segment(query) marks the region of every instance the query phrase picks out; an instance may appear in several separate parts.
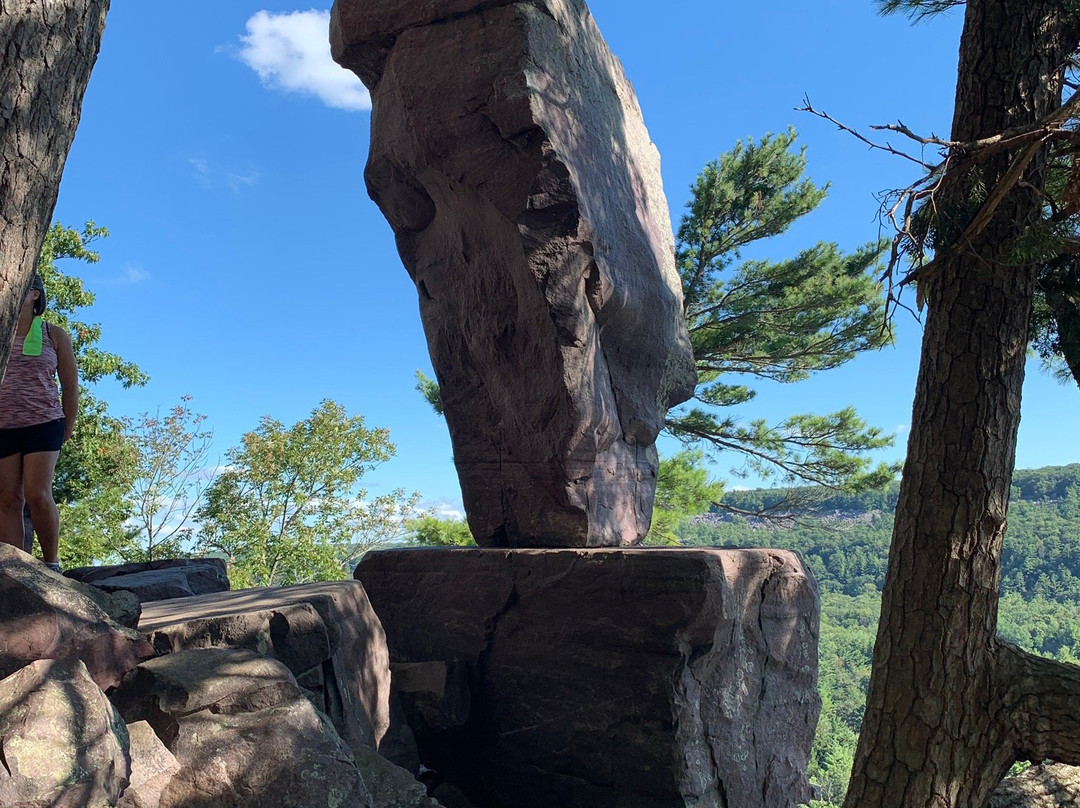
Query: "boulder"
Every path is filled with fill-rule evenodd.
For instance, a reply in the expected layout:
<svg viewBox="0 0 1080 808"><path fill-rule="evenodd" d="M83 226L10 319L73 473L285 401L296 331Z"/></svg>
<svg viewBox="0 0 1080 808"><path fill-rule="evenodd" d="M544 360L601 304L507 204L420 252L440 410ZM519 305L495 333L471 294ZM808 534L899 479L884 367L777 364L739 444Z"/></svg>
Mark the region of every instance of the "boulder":
<svg viewBox="0 0 1080 808"><path fill-rule="evenodd" d="M138 563L76 568L65 571L65 576L94 586L106 592L126 591L135 594L141 602L146 602L227 591L231 588L224 560L217 558L199 558L195 559L172 559Z"/></svg>
<svg viewBox="0 0 1080 808"><path fill-rule="evenodd" d="M326 718L307 701L289 670L281 663L246 650L207 649L179 651L148 661L129 674L112 698L127 722L146 721L179 763L180 768L160 793L159 808L307 808L311 806L335 806L339 808L375 808L349 750Z"/></svg>
<svg viewBox="0 0 1080 808"><path fill-rule="evenodd" d="M414 778L412 773L394 764L371 748L361 748L355 751L354 759L363 779L371 794L373 803L378 808L442 808L439 803L429 797L425 786Z"/></svg>
<svg viewBox="0 0 1080 808"><path fill-rule="evenodd" d="M116 685L124 674L142 660L154 655L153 649L142 635L113 621L106 612L75 583L50 571L42 564L20 550L0 542L0 677L8 676L27 664L43 659L77 658L83 661L96 684L106 691Z"/></svg>
<svg viewBox="0 0 1080 808"><path fill-rule="evenodd" d="M314 705L329 717L350 748L377 747L389 725L389 667L384 633L361 585L353 580L235 591L145 604L140 626L159 654L198 648L243 648L279 660L290 670L309 695Z"/></svg>
<svg viewBox="0 0 1080 808"><path fill-rule="evenodd" d="M820 705L817 689L818 598L814 579L794 553L773 550L655 549L538 550L420 549L369 552L355 570L384 626L394 670L405 672L401 691L424 764L476 803L491 808L666 808L705 807L786 808L810 799L806 768ZM461 721L462 697L455 692L462 680L469 684L468 719Z"/></svg>
<svg viewBox="0 0 1080 808"><path fill-rule="evenodd" d="M0 681L0 804L6 808L103 808L115 805L128 780L127 729L115 709L91 677L85 665L76 658L34 661Z"/></svg>
<svg viewBox="0 0 1080 808"><path fill-rule="evenodd" d="M399 253L418 290L420 310L447 420L470 528L479 545L502 547L618 546L640 542L649 527L657 470L655 440L668 408L691 397L696 382L657 151L650 141L632 88L604 42L583 0L446 0L335 0L330 21L333 58L358 74L371 91L373 110L366 188L394 229Z"/></svg>
<svg viewBox="0 0 1080 808"><path fill-rule="evenodd" d="M180 764L164 745L146 721L136 721L127 726L130 743L131 774L129 785L122 796L117 808L161 808L161 794L181 768Z"/></svg>
<svg viewBox="0 0 1080 808"><path fill-rule="evenodd" d="M1063 764L1048 763L1029 767L1015 776L1003 780L996 789L987 808L1080 808L1080 768Z"/></svg>

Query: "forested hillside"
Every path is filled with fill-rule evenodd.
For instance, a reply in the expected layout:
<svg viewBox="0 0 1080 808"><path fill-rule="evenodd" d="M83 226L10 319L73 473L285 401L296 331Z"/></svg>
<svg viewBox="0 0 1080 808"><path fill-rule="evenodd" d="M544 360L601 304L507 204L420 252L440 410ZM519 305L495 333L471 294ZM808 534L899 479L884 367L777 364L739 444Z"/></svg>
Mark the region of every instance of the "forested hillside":
<svg viewBox="0 0 1080 808"><path fill-rule="evenodd" d="M843 796L862 716L898 486L894 484L884 489L856 495L838 495L822 499L812 515L777 521L719 511L695 518L678 530L682 544L689 546L772 547L798 550L816 577L822 594L820 676L823 706L811 769L813 782L822 788L822 807L838 805ZM999 633L1006 639L1038 654L1076 662L1080 657L1080 464L1015 472L1003 558L1003 581ZM737 510L759 511L788 498L782 489L729 492L723 503Z"/></svg>

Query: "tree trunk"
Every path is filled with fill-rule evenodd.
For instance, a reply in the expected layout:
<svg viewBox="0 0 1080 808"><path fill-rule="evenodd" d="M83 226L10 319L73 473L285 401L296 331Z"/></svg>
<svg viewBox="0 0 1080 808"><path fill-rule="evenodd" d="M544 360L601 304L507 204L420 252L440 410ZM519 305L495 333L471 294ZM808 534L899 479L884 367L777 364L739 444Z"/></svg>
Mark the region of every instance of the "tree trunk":
<svg viewBox="0 0 1080 808"><path fill-rule="evenodd" d="M0 201L0 375L6 366L18 313L36 263L55 205L61 176L80 115L83 95L98 52L110 0L0 0Z"/></svg>
<svg viewBox="0 0 1080 808"><path fill-rule="evenodd" d="M983 231L955 250L943 251L969 223L986 195L1002 181L1018 152L1006 152L973 161L956 154L935 201L938 255L946 254L934 273L919 283L928 307L907 457L901 485L866 710L845 808L983 808L1014 760L1047 758L1080 764L1080 669L1027 655L996 638L1001 551L1012 474L1036 267L1014 262L1015 239L1042 216L1041 187L1045 155L1036 155ZM968 0L962 38L952 140L966 143L1039 120L1060 105L1064 62L1080 41L1080 13L1065 11L1070 0Z"/></svg>

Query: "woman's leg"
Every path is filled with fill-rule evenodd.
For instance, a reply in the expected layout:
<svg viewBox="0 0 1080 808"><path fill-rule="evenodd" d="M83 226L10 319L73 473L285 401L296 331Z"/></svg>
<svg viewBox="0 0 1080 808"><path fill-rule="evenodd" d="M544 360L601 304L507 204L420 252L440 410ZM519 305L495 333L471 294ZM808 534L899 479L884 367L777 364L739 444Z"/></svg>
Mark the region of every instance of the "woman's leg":
<svg viewBox="0 0 1080 808"><path fill-rule="evenodd" d="M47 451L27 454L23 455L23 491L31 512L31 519L42 552L43 562L54 563L58 561L59 530L59 517L52 490L55 468L60 451Z"/></svg>
<svg viewBox="0 0 1080 808"><path fill-rule="evenodd" d="M23 550L23 526L22 522L23 498L23 456L16 453L0 459L0 540Z"/></svg>

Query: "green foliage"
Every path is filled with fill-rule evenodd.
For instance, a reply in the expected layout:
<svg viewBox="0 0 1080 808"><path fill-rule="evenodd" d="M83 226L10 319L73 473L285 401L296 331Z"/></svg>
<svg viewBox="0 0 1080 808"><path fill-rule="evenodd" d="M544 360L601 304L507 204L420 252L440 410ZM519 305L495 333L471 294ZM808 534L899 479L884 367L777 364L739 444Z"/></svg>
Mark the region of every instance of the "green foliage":
<svg viewBox="0 0 1080 808"><path fill-rule="evenodd" d="M704 453L700 450L684 450L671 457L661 459L659 465L652 523L644 543L652 545L677 545L681 542L676 530L690 517L703 513L722 499L724 483L711 480L704 465Z"/></svg>
<svg viewBox="0 0 1080 808"><path fill-rule="evenodd" d="M741 380L732 382L732 373L788 384L847 362L860 352L889 344L882 293L871 274L886 244L874 241L846 256L835 244L820 243L785 261L740 260L743 248L786 231L795 220L813 210L823 199L827 190L802 177L806 167L805 150L794 151L796 133L792 131L742 143L706 166L692 188L692 197L678 230L676 264L682 282L685 314L699 376L693 404L668 414L666 429L687 444L737 455L746 471L789 485L801 481L847 490L877 487L895 475L894 467L872 468L864 453L890 445L893 438L867 425L850 407L828 415L795 415L772 425L760 419L746 423L722 410L750 401L756 393Z"/></svg>
<svg viewBox="0 0 1080 808"><path fill-rule="evenodd" d="M208 486L196 517L201 525L199 541L201 551L224 553L230 564L230 578L236 587L280 585L342 578L368 549L401 538L415 511L418 495L407 495L401 490L370 499L359 483L364 474L396 453L387 429L367 429L361 416L349 416L343 407L331 401L323 401L308 418L290 427L265 415L256 429L242 436L241 446L227 452L228 467Z"/></svg>
<svg viewBox="0 0 1080 808"><path fill-rule="evenodd" d="M187 406L191 396L185 397L166 415L143 413L136 419L124 419L125 428L138 457L136 473L131 492L137 531L130 546L119 553L125 561L149 561L181 556L192 533L189 521L206 486L205 465L212 438L212 430L202 428L207 416L195 413Z"/></svg>
<svg viewBox="0 0 1080 808"><path fill-rule="evenodd" d="M81 231L54 224L47 232L37 269L46 287L49 303L44 319L63 327L71 336L80 378L80 412L73 435L62 450L57 466L54 493L60 513L61 536L60 557L64 566L82 566L97 560L113 560L130 545L130 532L124 525L132 511L126 497L135 475L136 454L125 436L122 422L108 414L107 404L96 397L87 385L111 377L127 387L144 385L148 378L137 365L98 347L101 336L101 325L80 320L79 311L93 305L95 298L78 275L62 270L59 262L70 260L93 266L100 258L88 245L108 235L106 230L89 221Z"/></svg>
<svg viewBox="0 0 1080 808"><path fill-rule="evenodd" d="M741 547L780 547L798 551L817 579L823 596L819 646L819 684L823 708L809 764L810 780L821 789L822 801L813 803L814 808L838 807L846 790L866 698L898 486L895 482L881 490L824 495L814 516L803 515L786 523L727 512L711 514L685 523L676 530L684 545ZM1002 565L1003 576L998 629L1002 638L1032 652L1067 662L1080 660L1080 463L1067 466L1015 472ZM782 488L727 492L724 500L730 509L769 510L793 496Z"/></svg>
<svg viewBox="0 0 1080 808"><path fill-rule="evenodd" d="M414 374L417 381L416 389L429 404L437 415L443 416L444 412L440 389L437 382L429 377L418 369Z"/></svg>
<svg viewBox="0 0 1080 808"><path fill-rule="evenodd" d="M432 515L425 515L408 523L407 543L417 546L444 547L475 547L476 543L469 529L468 524L464 520L448 519L439 518Z"/></svg>

